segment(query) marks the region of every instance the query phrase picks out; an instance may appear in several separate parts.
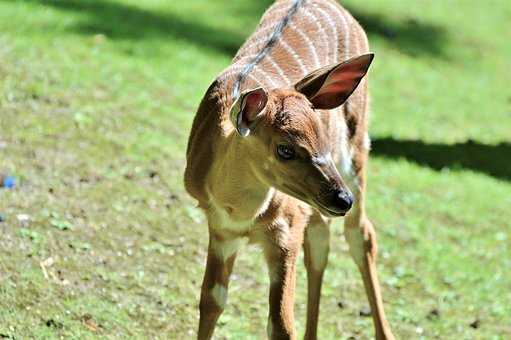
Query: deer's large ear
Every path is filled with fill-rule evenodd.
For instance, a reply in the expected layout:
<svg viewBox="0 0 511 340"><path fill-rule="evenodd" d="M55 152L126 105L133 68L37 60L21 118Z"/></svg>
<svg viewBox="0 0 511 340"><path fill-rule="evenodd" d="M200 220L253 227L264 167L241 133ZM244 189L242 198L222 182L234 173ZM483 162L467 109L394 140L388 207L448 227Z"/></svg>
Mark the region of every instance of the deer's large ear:
<svg viewBox="0 0 511 340"><path fill-rule="evenodd" d="M340 63L324 67L312 72L295 85L295 89L306 96L316 109L333 109L343 104L349 97L357 87L361 80L365 75L374 57L374 53L369 53L348 60Z"/></svg>
<svg viewBox="0 0 511 340"><path fill-rule="evenodd" d="M244 91L233 104L230 111L230 119L239 134L243 137L245 137L249 135L255 123L261 116L264 112L268 101L268 93L261 87L255 89Z"/></svg>

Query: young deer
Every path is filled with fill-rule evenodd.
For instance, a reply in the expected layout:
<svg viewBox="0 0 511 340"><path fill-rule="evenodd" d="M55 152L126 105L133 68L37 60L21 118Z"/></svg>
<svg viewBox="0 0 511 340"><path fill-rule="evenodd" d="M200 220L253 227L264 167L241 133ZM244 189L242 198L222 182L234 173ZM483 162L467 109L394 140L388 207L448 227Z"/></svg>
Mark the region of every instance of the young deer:
<svg viewBox="0 0 511 340"><path fill-rule="evenodd" d="M329 228L332 218L345 215L345 235L351 254L361 273L371 308L377 339L394 339L384 313L376 269L376 241L375 232L364 210L366 180L364 173L369 147L367 131L368 109L367 81L363 80L373 58L364 31L348 12L332 0L281 0L272 5L264 15L257 29L241 48L230 66L216 78L205 94L194 120L188 144L185 178L186 189L198 202L208 219L210 235L206 269L201 291L198 339L209 339L226 302L229 279L241 239L262 245L270 276L268 335L271 339L294 339L293 310L295 279L295 261L303 243L308 279L308 295L306 339L316 339L321 286L329 249Z"/></svg>

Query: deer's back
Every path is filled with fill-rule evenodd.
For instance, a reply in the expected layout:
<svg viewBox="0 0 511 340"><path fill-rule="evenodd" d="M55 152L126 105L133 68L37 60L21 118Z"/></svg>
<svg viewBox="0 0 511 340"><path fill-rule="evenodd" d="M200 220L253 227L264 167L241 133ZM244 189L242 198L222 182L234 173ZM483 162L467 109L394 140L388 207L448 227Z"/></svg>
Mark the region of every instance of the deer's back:
<svg viewBox="0 0 511 340"><path fill-rule="evenodd" d="M231 78L234 83L239 73L249 68L250 70L243 80L241 90L259 85L269 88L286 87L293 84L315 69L344 60L356 55L362 54L368 51L367 39L363 30L353 17L342 7L333 0L283 0L276 2L266 11L254 33L249 37L236 54L230 67L224 71L220 78Z"/></svg>

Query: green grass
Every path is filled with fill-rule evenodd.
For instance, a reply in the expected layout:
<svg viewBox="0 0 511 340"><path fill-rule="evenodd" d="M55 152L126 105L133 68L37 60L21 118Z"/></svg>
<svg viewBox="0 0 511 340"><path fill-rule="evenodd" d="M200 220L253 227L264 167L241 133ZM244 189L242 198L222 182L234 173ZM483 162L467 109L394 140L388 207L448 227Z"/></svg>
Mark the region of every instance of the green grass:
<svg viewBox="0 0 511 340"><path fill-rule="evenodd" d="M184 149L195 109L209 83L228 63L235 50L255 26L268 1L63 0L59 1L0 1L0 172L15 174L21 183L15 190L0 189L0 212L7 220L0 224L0 338L192 338L198 321L198 300L208 233L205 220L183 189ZM379 267L388 317L398 338L483 339L507 339L511 337L511 211L511 101L509 61L511 54L511 6L507 0L479 1L357 1L343 1L366 28L376 57L371 73L373 157L370 163L368 211L378 230L380 245ZM358 314L367 305L358 272L348 255L340 224L333 229L332 251L325 279L319 335L323 339L372 337L371 319ZM217 337L232 339L265 337L267 281L261 253L248 246L237 261L227 308L217 327ZM296 302L297 330L303 334L306 291L304 269L300 262ZM29 214L29 221L20 221L19 214ZM469 326L478 319L478 328Z"/></svg>

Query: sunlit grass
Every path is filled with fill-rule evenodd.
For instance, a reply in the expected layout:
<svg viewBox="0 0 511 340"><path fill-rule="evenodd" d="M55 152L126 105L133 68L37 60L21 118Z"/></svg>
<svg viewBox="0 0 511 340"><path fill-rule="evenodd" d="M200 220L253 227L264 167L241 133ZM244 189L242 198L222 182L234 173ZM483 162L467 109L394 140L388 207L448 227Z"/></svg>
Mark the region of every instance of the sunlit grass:
<svg viewBox="0 0 511 340"><path fill-rule="evenodd" d="M7 220L0 224L0 334L17 338L192 338L198 321L198 296L204 265L207 236L205 220L183 189L184 150L194 111L210 81L228 64L231 56L256 23L269 1L131 1L4 1L0 1L0 171L16 175L21 184L14 190L0 189L0 212ZM509 70L511 6L506 1L478 2L468 1L434 2L344 1L367 29L376 58L371 72L373 157L369 168L369 213L378 230L380 243L379 267L388 316L398 338L509 339L511 263L510 241L511 169L511 99ZM325 278L320 323L320 339L367 338L372 336L371 320L358 314L367 305L358 273L347 253L340 223L334 228L330 264ZM265 336L267 282L262 257L257 250L248 246L237 261L228 306L217 327L218 338L260 338ZM306 290L304 271L300 262L296 309L298 331L303 333ZM29 221L17 217L28 213Z"/></svg>

